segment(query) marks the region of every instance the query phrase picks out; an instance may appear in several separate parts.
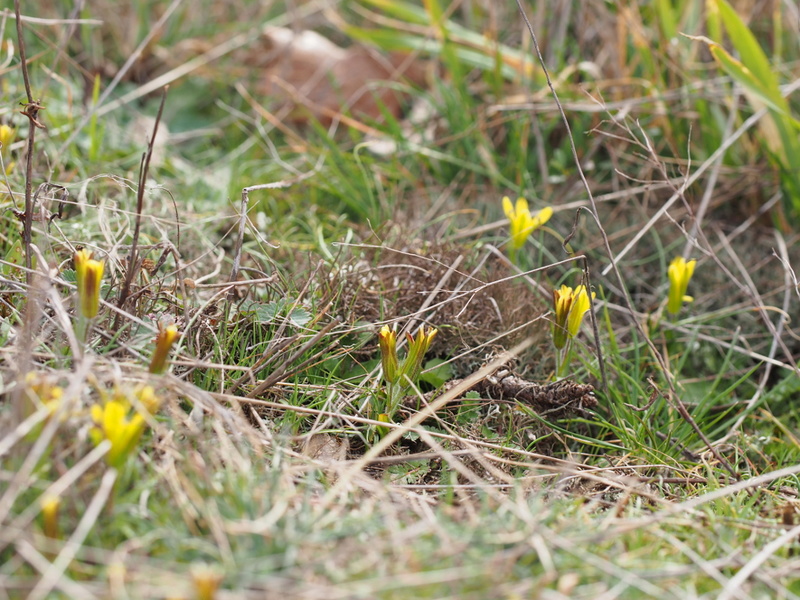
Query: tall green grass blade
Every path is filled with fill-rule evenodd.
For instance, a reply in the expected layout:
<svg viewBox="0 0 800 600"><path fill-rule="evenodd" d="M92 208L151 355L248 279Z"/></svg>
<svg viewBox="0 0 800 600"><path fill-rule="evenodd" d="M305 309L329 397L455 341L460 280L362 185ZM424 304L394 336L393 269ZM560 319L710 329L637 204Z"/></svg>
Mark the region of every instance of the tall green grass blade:
<svg viewBox="0 0 800 600"><path fill-rule="evenodd" d="M778 89L778 83L768 59L752 32L726 0L712 0L716 5L723 24L734 47L740 55L742 61L753 74L763 85L764 90L775 95L774 100L778 103L783 100Z"/></svg>
<svg viewBox="0 0 800 600"><path fill-rule="evenodd" d="M104 128L98 126L98 118L96 112L92 116L89 123L89 138L90 142L89 151L89 157L90 161L96 161L99 157L100 147L103 135L102 134ZM92 107L96 108L100 93L101 76L97 74L94 80L92 95Z"/></svg>
<svg viewBox="0 0 800 600"><path fill-rule="evenodd" d="M656 0L655 7L659 22L663 33L666 40L671 40L677 36L678 26L675 10L673 9L672 0Z"/></svg>
<svg viewBox="0 0 800 600"><path fill-rule="evenodd" d="M471 30L450 19L445 19L446 14L438 0L427 0L424 8L409 3L386 0L361 0L361 2L378 8L397 19L414 26L423 25L434 28L439 32L438 39L431 39L432 32L415 34L409 31L419 28L410 27L406 30L399 28L380 28L372 29L346 24L342 25L343 32L355 39L375 44L386 50L399 50L420 51L439 56L447 49L444 40L452 42L459 62L467 66L484 70L495 70L498 53L501 58L503 76L509 80L517 80L521 77L533 79L533 84L544 86L546 82L542 71L536 67L530 55L520 50L498 42L483 34ZM441 36L442 31L446 32L446 37Z"/></svg>
<svg viewBox="0 0 800 600"><path fill-rule="evenodd" d="M781 92L778 80L766 54L749 28L726 0L708 0L708 16L709 30L718 30L720 24L724 26L733 46L740 56L740 60L735 58L718 43L704 37L694 38L704 42L721 69L742 86L750 104L757 110L766 105L771 114L760 122L760 129L774 158L781 171L781 177L789 202L796 211L800 211L800 187L797 183L797 175L800 171L800 141L798 137L800 122L791 116L789 104Z"/></svg>

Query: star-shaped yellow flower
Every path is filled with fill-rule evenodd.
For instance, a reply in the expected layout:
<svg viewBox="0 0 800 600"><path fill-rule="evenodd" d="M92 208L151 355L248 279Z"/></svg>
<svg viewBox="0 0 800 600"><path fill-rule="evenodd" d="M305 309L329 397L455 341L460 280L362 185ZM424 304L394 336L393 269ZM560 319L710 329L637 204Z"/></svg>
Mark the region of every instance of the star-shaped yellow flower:
<svg viewBox="0 0 800 600"><path fill-rule="evenodd" d="M546 223L551 217L553 213L553 209L549 206L544 208L534 215L530 212L527 200L524 198L518 198L514 206L511 201L507 196L502 199L504 212L510 223L510 234L509 251L515 252L523 247L529 235L534 231Z"/></svg>

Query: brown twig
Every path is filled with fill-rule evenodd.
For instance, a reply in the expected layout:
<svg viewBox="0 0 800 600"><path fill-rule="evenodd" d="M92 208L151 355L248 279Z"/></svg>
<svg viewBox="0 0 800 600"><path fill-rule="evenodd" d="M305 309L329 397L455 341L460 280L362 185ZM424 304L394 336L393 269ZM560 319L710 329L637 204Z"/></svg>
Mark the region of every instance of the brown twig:
<svg viewBox="0 0 800 600"><path fill-rule="evenodd" d="M596 348L599 370L600 370L602 390L605 395L608 396L608 385L601 343L597 318L594 308L594 300L592 292L592 287L588 259L585 254L582 258L584 275L586 282L586 287L588 291L588 296L590 303L590 308L589 312Z"/></svg>
<svg viewBox="0 0 800 600"><path fill-rule="evenodd" d="M22 30L22 20L20 14L20 0L15 0L16 25L20 58L20 66L23 77L27 100L21 113L28 117L30 124L28 138L26 161L25 190L25 209L23 223L23 241L25 249L26 280L29 286L32 282L32 228L33 218L32 175L36 128L46 128L39 120L39 112L44 109L39 100L33 98L30 84L25 45Z"/></svg>
<svg viewBox="0 0 800 600"><path fill-rule="evenodd" d="M156 137L163 112L168 90L166 86L163 90L161 101L154 125L152 135L145 152L142 157L138 182L135 224L125 279L119 297L117 305L122 310L129 296L133 279L138 268L138 243L140 232L144 200L145 188ZM116 320L120 318L118 312ZM116 328L119 323L114 323Z"/></svg>
<svg viewBox="0 0 800 600"><path fill-rule="evenodd" d="M645 406L641 407L637 407L633 405L628 403L624 403L625 406L636 412L644 412L650 408L655 402L659 397L665 397L653 379L650 376L647 380L653 389L647 402Z"/></svg>
<svg viewBox="0 0 800 600"><path fill-rule="evenodd" d="M232 284L237 280L241 266L241 256L246 226L249 202L249 193L252 191L268 189L279 189L289 187L292 182L286 181L279 181L277 182L263 184L242 188L242 193L240 217L233 262L231 273L229 280ZM235 288L231 288L230 298L235 298L236 292ZM274 246L268 243L272 248Z"/></svg>

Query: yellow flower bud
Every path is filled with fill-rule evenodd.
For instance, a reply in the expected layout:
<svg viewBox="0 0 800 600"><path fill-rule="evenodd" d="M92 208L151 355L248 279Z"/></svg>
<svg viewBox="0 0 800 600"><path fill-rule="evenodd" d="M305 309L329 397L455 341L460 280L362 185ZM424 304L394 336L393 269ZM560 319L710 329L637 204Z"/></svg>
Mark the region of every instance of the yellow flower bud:
<svg viewBox="0 0 800 600"><path fill-rule="evenodd" d="M424 356L429 349L434 338L437 334L438 330L434 328L429 328L426 332L424 326L418 330L416 338L410 334L406 334L408 342L408 353L400 370L400 378L403 380L407 379L415 383L419 376L422 370Z"/></svg>
<svg viewBox="0 0 800 600"><path fill-rule="evenodd" d="M387 382L391 384L396 383L399 377L399 372L397 350L397 333L384 324L379 333L379 344L384 376Z"/></svg>
<svg viewBox="0 0 800 600"><path fill-rule="evenodd" d="M387 413L381 413L377 416L377 420L382 423L391 423L391 419ZM389 428L384 426L377 426L376 428L379 435L382 437L389 433Z"/></svg>
<svg viewBox="0 0 800 600"><path fill-rule="evenodd" d="M553 298L555 317L553 336L554 345L560 350L565 346L568 338L573 338L578 334L582 320L586 312L590 309L591 303L585 286L580 285L573 289L563 284L560 289L553 292ZM596 297L596 293L592 292L592 299Z"/></svg>
<svg viewBox="0 0 800 600"><path fill-rule="evenodd" d="M16 163L10 160L10 145L13 143L16 133L15 129L3 123L0 127L0 154L2 157L5 167L5 171L8 176L11 173Z"/></svg>
<svg viewBox="0 0 800 600"><path fill-rule="evenodd" d="M16 130L8 125L2 124L0 127L0 150L4 157L8 156L8 151L9 147L13 142L16 134Z"/></svg>
<svg viewBox="0 0 800 600"><path fill-rule="evenodd" d="M204 564L197 564L192 566L191 570L191 574L194 587L196 600L213 600L217 597L217 592L225 574L218 568Z"/></svg>
<svg viewBox="0 0 800 600"><path fill-rule="evenodd" d="M159 374L164 372L168 356L172 346L179 335L178 329L173 323L165 327L159 324L159 331L156 340L156 347L152 355L149 370L150 373Z"/></svg>
<svg viewBox="0 0 800 600"><path fill-rule="evenodd" d="M86 249L83 249L76 252L74 258L80 307L81 313L86 319L92 319L97 315L99 308L100 286L104 269L104 261L99 261L92 258L92 252Z"/></svg>
<svg viewBox="0 0 800 600"><path fill-rule="evenodd" d="M55 539L59 537L58 520L58 516L61 500L59 496L51 495L47 495L40 499L43 519L43 531L45 535L50 538Z"/></svg>
<svg viewBox="0 0 800 600"><path fill-rule="evenodd" d="M156 394L154 388L149 385L144 385L139 387L138 387L135 393L138 400L142 405L151 415L156 413L159 409L163 399Z"/></svg>
<svg viewBox="0 0 800 600"><path fill-rule="evenodd" d="M679 256L674 258L671 262L668 268L668 276L670 284L667 307L668 312L674 315L679 312L684 301L689 302L693 301L692 297L686 295L687 288L694 271L697 260L691 260L687 262L684 258Z"/></svg>

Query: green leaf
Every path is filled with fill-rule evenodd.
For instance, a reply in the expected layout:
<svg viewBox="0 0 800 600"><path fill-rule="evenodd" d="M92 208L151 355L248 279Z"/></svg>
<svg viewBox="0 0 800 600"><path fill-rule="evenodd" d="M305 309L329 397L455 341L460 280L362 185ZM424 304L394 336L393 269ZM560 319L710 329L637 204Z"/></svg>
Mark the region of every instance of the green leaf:
<svg viewBox="0 0 800 600"><path fill-rule="evenodd" d="M286 300L280 300L267 303L252 303L247 308L254 313L258 321L264 323L271 322L283 313L291 303ZM288 316L289 320L296 326L301 327L305 325L312 319L312 315L306 309L299 307L295 307Z"/></svg>
<svg viewBox="0 0 800 600"><path fill-rule="evenodd" d="M761 101L775 111L784 115L787 115L787 107L785 101L776 103L771 92L765 88L763 84L746 65L736 59L720 46L713 43L709 45L709 50L722 69L749 92L753 94Z"/></svg>
<svg viewBox="0 0 800 600"><path fill-rule="evenodd" d="M421 8L412 4L395 0L360 0L364 3L380 9L396 18L410 23L421 24L428 24L428 17L425 11Z"/></svg>
<svg viewBox="0 0 800 600"><path fill-rule="evenodd" d="M717 9L734 47L740 55L742 61L762 85L763 91L771 93L777 93L777 97L772 99L777 101L781 96L778 87L778 83L768 59L752 32L726 0L711 0Z"/></svg>
<svg viewBox="0 0 800 600"><path fill-rule="evenodd" d="M452 378L453 374L451 364L442 359L436 359L428 360L424 366L424 370L419 379L437 388L441 386Z"/></svg>

